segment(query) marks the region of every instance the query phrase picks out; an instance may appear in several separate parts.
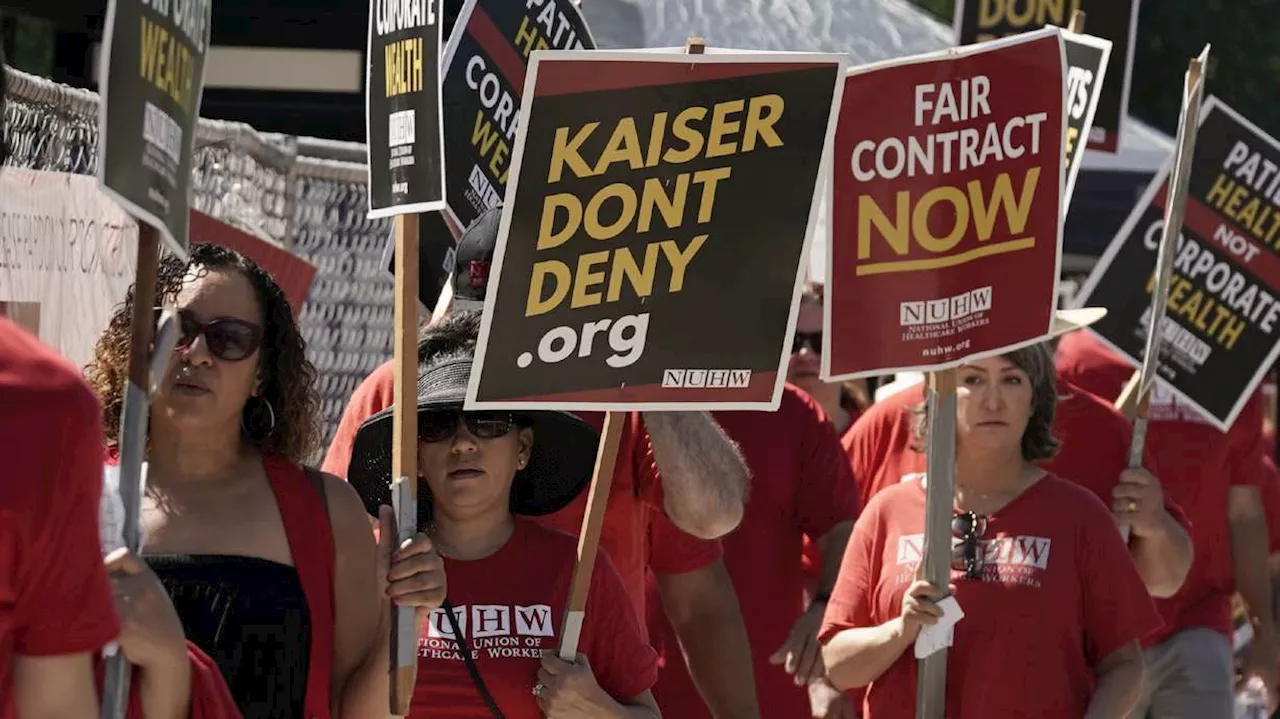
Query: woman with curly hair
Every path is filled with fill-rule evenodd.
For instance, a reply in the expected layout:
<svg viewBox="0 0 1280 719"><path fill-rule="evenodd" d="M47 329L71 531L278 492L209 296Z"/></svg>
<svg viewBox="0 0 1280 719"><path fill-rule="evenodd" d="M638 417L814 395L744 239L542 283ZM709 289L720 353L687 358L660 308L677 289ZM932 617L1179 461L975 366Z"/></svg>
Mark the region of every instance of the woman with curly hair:
<svg viewBox="0 0 1280 719"><path fill-rule="evenodd" d="M181 334L158 394L152 399L141 523L143 556L170 595L188 637L216 661L246 719L386 717L388 704L389 596L401 604L434 608L444 595L442 566L423 537L400 549L398 561L391 563L393 531L384 531L377 547L361 499L345 481L302 466L318 441L315 373L285 294L264 270L241 253L210 245L196 245L187 262L168 255L160 262L154 306L172 300L180 311ZM118 435L128 361L132 307L136 299L132 288L98 343L86 374L102 400L107 441ZM108 464L118 461L114 446L108 448Z"/></svg>
<svg viewBox="0 0 1280 719"><path fill-rule="evenodd" d="M874 495L857 520L819 635L831 683L844 691L868 685L863 715L866 719L909 719L916 716L917 660L910 649L923 628L935 624L943 614L938 601L952 595L965 614L955 627L947 667L945 714L951 719L1025 716L1040 719L1122 719L1138 701L1144 675L1139 640L1160 626L1160 619L1108 509L1089 489L1048 473L1034 463L1053 457L1060 445L1050 432L1058 399L1052 356L1043 342L996 357L968 361L958 369L951 588L940 592L919 577L928 478L891 485ZM927 440L927 407L922 409L915 435L923 445Z"/></svg>

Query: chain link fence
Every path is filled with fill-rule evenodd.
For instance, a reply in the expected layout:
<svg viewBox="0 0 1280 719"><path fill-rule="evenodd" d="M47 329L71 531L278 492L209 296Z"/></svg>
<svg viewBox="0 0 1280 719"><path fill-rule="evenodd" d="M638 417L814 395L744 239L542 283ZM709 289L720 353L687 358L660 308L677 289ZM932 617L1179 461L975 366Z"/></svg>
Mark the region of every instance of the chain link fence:
<svg viewBox="0 0 1280 719"><path fill-rule="evenodd" d="M315 265L318 271L299 320L310 360L317 367L327 448L351 392L368 373L393 355L393 280L380 265L392 221L368 219L366 154L363 145L258 132L247 124L201 119L196 132L191 207L284 248ZM99 98L97 93L62 85L4 66L8 81L4 123L11 154L5 165L40 171L93 175L97 172Z"/></svg>

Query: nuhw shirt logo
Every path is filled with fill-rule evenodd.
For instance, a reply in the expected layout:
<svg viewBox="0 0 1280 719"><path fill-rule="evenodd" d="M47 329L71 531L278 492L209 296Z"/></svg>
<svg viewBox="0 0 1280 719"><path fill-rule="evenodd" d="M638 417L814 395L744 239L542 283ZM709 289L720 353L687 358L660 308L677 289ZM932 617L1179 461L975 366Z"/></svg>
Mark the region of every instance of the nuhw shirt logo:
<svg viewBox="0 0 1280 719"><path fill-rule="evenodd" d="M984 582L995 582L1010 585L1019 585L1039 587L1049 564L1051 545L1051 538L1026 535L987 538L980 540ZM897 543L896 560L901 573L907 575L907 582L914 578L916 570L923 558L924 534L912 534L900 536ZM953 538L953 547L959 544L961 538Z"/></svg>
<svg viewBox="0 0 1280 719"><path fill-rule="evenodd" d="M472 659L541 658L545 641L548 648L553 648L555 634L551 607L544 604L526 605L505 605L475 604L453 607L454 617L459 629L470 644ZM419 640L419 657L431 659L463 660L451 624L444 608L439 608L430 613L426 635Z"/></svg>

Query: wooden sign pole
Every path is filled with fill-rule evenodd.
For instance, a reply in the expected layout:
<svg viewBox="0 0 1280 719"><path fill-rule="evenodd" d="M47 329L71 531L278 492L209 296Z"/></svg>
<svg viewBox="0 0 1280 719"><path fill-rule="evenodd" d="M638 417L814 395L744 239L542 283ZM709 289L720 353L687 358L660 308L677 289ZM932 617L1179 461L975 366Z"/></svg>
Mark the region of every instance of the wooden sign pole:
<svg viewBox="0 0 1280 719"><path fill-rule="evenodd" d="M957 370L950 369L928 374L930 389L928 400L929 413L926 481L926 519L921 576L936 588L946 591L950 584L952 547L951 523L953 518L955 493L956 403ZM918 660L916 719L944 719L945 702L947 649Z"/></svg>
<svg viewBox="0 0 1280 719"><path fill-rule="evenodd" d="M394 363L395 368L392 461L392 495L395 515L398 546L416 536L418 530L417 471L417 377L419 216L412 213L395 216L395 313ZM401 608L392 602L390 702L390 712L397 716L408 716L416 680L418 632L415 608Z"/></svg>
<svg viewBox="0 0 1280 719"><path fill-rule="evenodd" d="M582 526L578 540L577 554L564 616L558 654L562 660L573 663L576 659L595 560L597 555L621 437L625 414L616 412L607 412L605 418Z"/></svg>
<svg viewBox="0 0 1280 719"><path fill-rule="evenodd" d="M1151 391L1158 373L1159 359L1163 342L1162 325L1166 313L1174 262L1183 223L1198 127L1199 112L1204 90L1203 75L1209 52L1207 44L1199 56L1190 60L1184 81L1184 93L1173 168L1168 178L1163 228L1157 255L1156 280L1147 326L1146 343L1141 367L1131 379L1116 403L1134 422L1129 453L1129 468L1142 468L1147 426L1146 414ZM1128 525L1121 525L1121 531L1127 541L1130 531Z"/></svg>
<svg viewBox="0 0 1280 719"><path fill-rule="evenodd" d="M1073 11L1069 22L1068 29L1071 33L1083 34L1086 18L1086 12L1078 9Z"/></svg>
<svg viewBox="0 0 1280 719"><path fill-rule="evenodd" d="M605 418L579 539L576 560L557 653L563 661L572 662L576 659L595 560L598 550L620 442L625 413L608 412ZM699 38L689 38L685 51L690 54L704 54L705 42Z"/></svg>

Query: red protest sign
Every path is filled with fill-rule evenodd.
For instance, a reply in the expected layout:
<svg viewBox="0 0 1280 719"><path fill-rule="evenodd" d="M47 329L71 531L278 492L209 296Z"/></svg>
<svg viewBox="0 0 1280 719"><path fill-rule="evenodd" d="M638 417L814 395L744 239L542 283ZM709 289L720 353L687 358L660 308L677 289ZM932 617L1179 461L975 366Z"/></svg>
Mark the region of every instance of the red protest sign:
<svg viewBox="0 0 1280 719"><path fill-rule="evenodd" d="M828 248L829 281L822 376L837 379L907 370L933 370L957 366L966 359L997 354L1047 337L1055 310L1061 246L1065 58L1060 32L1054 28L950 51L856 68L848 72L834 145L833 228Z"/></svg>
<svg viewBox="0 0 1280 719"><path fill-rule="evenodd" d="M216 245L240 252L253 260L271 275L289 300L295 319L299 314L308 295L317 270L314 265L281 247L196 210L190 210L190 241L192 245L203 243Z"/></svg>

